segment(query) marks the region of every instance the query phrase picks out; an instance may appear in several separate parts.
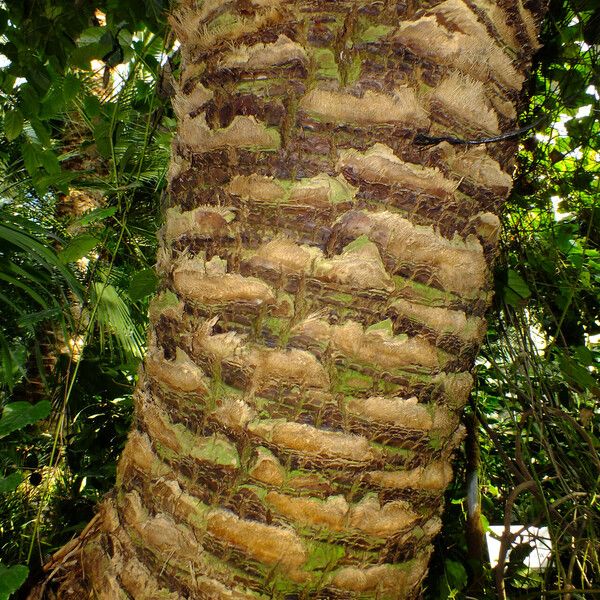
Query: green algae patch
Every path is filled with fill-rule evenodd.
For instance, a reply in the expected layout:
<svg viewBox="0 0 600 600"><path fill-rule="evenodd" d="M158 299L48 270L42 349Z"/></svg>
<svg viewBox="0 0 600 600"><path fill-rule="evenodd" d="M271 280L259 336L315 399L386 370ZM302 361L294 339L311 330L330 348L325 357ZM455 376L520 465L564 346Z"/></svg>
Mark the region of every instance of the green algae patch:
<svg viewBox="0 0 600 600"><path fill-rule="evenodd" d="M327 48L316 48L312 54L313 59L316 66L316 73L317 77L322 78L334 79L339 81L341 77L338 65L335 59L333 52Z"/></svg>
<svg viewBox="0 0 600 600"><path fill-rule="evenodd" d="M314 541L309 545L309 555L307 560L303 567L305 571L323 571L328 572L345 556L346 550L343 546Z"/></svg>
<svg viewBox="0 0 600 600"><path fill-rule="evenodd" d="M368 327L365 331L366 333L373 332L381 332L386 334L392 337L393 335L393 324L390 318L384 320L374 324Z"/></svg>
<svg viewBox="0 0 600 600"><path fill-rule="evenodd" d="M440 434L436 433L435 433L430 434L429 444L428 442L429 447L436 451L441 449L443 445L443 440Z"/></svg>
<svg viewBox="0 0 600 600"><path fill-rule="evenodd" d="M253 78L255 79L243 79L238 82L235 87L238 92L254 94L258 96L270 96L273 88L279 88L285 86L288 81L282 78L273 78L259 79Z"/></svg>
<svg viewBox="0 0 600 600"><path fill-rule="evenodd" d="M343 304L351 304L356 300L352 294L340 292L336 292L328 296L330 299Z"/></svg>
<svg viewBox="0 0 600 600"><path fill-rule="evenodd" d="M446 307L451 304L462 301L459 297L453 294L404 277L396 275L393 278L397 291L402 296L406 296L415 297L423 300L425 304L432 306Z"/></svg>
<svg viewBox="0 0 600 600"><path fill-rule="evenodd" d="M365 43L373 43L377 42L382 38L386 36L395 29L394 27L386 25L376 25L368 27L360 33L358 37L358 41Z"/></svg>
<svg viewBox="0 0 600 600"><path fill-rule="evenodd" d="M151 300L149 308L149 313L157 318L163 313L179 309L180 301L177 295L172 291L167 289L157 295Z"/></svg>
<svg viewBox="0 0 600 600"><path fill-rule="evenodd" d="M348 65L345 77L345 85L351 85L356 82L359 78L361 73L362 64L362 60L360 54L356 54L353 58L351 63Z"/></svg>
<svg viewBox="0 0 600 600"><path fill-rule="evenodd" d="M337 374L336 391L345 394L350 394L358 389L367 390L374 388L374 378L349 368L343 369L339 368Z"/></svg>
<svg viewBox="0 0 600 600"><path fill-rule="evenodd" d="M240 458L237 450L234 445L222 438L214 436L212 438L197 440L190 453L196 459L209 462L220 465L237 468L240 466Z"/></svg>
<svg viewBox="0 0 600 600"><path fill-rule="evenodd" d="M343 253L352 252L356 252L362 249L366 246L372 243L368 236L363 234L358 237L354 240L345 246L342 251Z"/></svg>

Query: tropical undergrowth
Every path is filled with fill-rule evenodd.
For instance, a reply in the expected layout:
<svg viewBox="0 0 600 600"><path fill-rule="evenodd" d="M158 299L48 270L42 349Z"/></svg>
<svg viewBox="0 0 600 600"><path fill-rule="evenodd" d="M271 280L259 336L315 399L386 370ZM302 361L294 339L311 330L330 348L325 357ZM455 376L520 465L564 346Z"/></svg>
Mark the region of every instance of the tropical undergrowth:
<svg viewBox="0 0 600 600"><path fill-rule="evenodd" d="M9 1L0 11L1 48L5 64L0 73L0 96L4 134L0 142L0 315L0 398L4 407L0 430L0 598L18 588L29 573L33 580L50 553L76 535L91 517L97 502L113 483L116 460L123 445L131 418L131 393L144 349L147 301L156 284L153 266L162 192L170 153L171 127L167 74L174 52L162 20L165 7L157 2L142 6L82 4L81 11L73 11L71 2L53 2L41 7Z"/></svg>
<svg viewBox="0 0 600 600"><path fill-rule="evenodd" d="M496 290L486 341L476 365L477 385L467 410L468 439L456 464L459 474L449 493L444 532L439 542L430 582L431 598L589 598L600 594L600 513L598 502L600 471L600 387L597 374L600 363L600 102L599 51L600 13L595 2L552 2L543 34L544 47L538 55L530 85L529 105L522 116L523 125L538 123L532 133L520 142L515 185L505 214L502 247L495 272ZM488 526L497 524L509 535L509 526L548 527L527 540L506 536L503 551L505 569L492 569L480 536L492 534ZM552 552L544 569L528 568L526 560L534 546L552 546ZM482 514L470 518L468 485L477 474ZM473 527L472 518L479 519L481 528Z"/></svg>

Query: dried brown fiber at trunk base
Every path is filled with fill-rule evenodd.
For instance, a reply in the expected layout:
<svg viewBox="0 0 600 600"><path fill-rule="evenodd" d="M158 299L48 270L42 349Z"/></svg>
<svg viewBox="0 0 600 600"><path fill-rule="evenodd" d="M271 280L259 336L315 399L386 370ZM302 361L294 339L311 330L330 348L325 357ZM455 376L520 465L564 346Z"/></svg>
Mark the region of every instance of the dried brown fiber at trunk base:
<svg viewBox="0 0 600 600"><path fill-rule="evenodd" d="M443 506L443 493L452 478L452 454L464 435L459 418L473 382L469 372L485 331L483 314L491 298L491 266L498 237L498 212L510 190L514 142L501 141L487 146L415 145L415 135L478 138L514 128L521 90L534 50L542 7L516 1L456 0L426 2L408 15L404 3L359 1L181 0L170 21L181 43L182 67L173 104L179 121L170 171L171 208L167 212L158 259L161 291L151 306L150 347L136 393L136 423L119 464L117 484L88 530L48 564L53 577L31 597L119 599L315 598L414 599L420 596Z"/></svg>

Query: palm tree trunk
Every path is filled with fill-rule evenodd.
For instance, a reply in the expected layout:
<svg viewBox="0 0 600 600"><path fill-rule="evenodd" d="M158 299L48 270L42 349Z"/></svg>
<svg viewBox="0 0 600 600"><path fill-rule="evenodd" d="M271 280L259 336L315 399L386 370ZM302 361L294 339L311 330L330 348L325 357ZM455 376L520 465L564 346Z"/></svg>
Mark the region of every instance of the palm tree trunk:
<svg viewBox="0 0 600 600"><path fill-rule="evenodd" d="M135 598L417 598L428 567L432 539L439 532L444 490L452 478L451 456L463 437L460 415L472 386L471 367L486 328L484 314L491 297L490 272L499 230L498 213L510 189L514 139L476 146L454 145L435 137L474 139L496 136L515 127L517 103L535 43L541 6L524 8L522 1L450 0L421 4L385 1L184 0L171 20L182 45L183 62L174 107L180 122L169 173L172 207L168 209L157 263L164 287L152 304L149 351L136 393L136 423L120 462L117 485L82 541L80 586L100 599ZM75 586L72 575L62 582L59 598ZM55 562L74 555L63 551Z"/></svg>

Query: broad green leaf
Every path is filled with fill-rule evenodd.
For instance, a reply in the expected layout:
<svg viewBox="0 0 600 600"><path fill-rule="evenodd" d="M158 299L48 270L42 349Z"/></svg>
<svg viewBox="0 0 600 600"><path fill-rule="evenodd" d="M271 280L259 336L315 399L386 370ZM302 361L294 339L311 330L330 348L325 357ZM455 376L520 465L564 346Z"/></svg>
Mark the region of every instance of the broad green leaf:
<svg viewBox="0 0 600 600"><path fill-rule="evenodd" d="M6 93L7 95L12 93L16 82L17 77L5 71L0 78L0 89Z"/></svg>
<svg viewBox="0 0 600 600"><path fill-rule="evenodd" d="M81 87L81 82L76 75L70 73L66 75L63 84L63 94L64 100L66 104L70 103L71 101L75 99Z"/></svg>
<svg viewBox="0 0 600 600"><path fill-rule="evenodd" d="M47 126L40 120L35 118L30 121L34 131L40 143L44 146L49 146L51 142L50 132Z"/></svg>
<svg viewBox="0 0 600 600"><path fill-rule="evenodd" d="M26 580L29 573L28 567L24 565L19 565L7 566L0 563L0 600L8 600L10 596L20 588Z"/></svg>
<svg viewBox="0 0 600 600"><path fill-rule="evenodd" d="M94 95L87 95L83 101L84 109L88 117L92 118L100 114L101 108L101 104L99 99Z"/></svg>
<svg viewBox="0 0 600 600"><path fill-rule="evenodd" d="M99 241L96 237L88 234L82 234L72 239L68 243L58 254L60 260L64 263L74 262L89 253L94 247L98 245Z"/></svg>
<svg viewBox="0 0 600 600"><path fill-rule="evenodd" d="M92 44L76 48L70 55L70 64L75 67L85 71L90 69L90 61L101 57L100 56L96 44Z"/></svg>
<svg viewBox="0 0 600 600"><path fill-rule="evenodd" d="M588 84L585 75L576 69L572 68L567 71L566 75L559 83L560 89L562 93L561 99L565 106L571 108L576 108L582 104L586 99L585 92ZM581 51L577 44L572 44L573 51L577 54Z"/></svg>
<svg viewBox="0 0 600 600"><path fill-rule="evenodd" d="M444 564L446 576L450 589L455 590L462 590L466 585L468 577L465 567L459 562L448 559L447 558Z"/></svg>
<svg viewBox="0 0 600 600"><path fill-rule="evenodd" d="M40 112L40 117L43 119L49 119L62 112L65 107L65 99L64 99L62 87L55 83L50 89L42 101Z"/></svg>
<svg viewBox="0 0 600 600"><path fill-rule="evenodd" d="M37 116L39 112L40 104L39 97L32 85L28 83L26 83L19 88L20 106L26 118L30 119Z"/></svg>
<svg viewBox="0 0 600 600"><path fill-rule="evenodd" d="M561 370L567 381L569 381L576 387L582 389L588 389L598 393L600 387L594 376L590 373L588 369L566 355L560 355L558 360Z"/></svg>
<svg viewBox="0 0 600 600"><path fill-rule="evenodd" d="M485 532L489 531L490 525L489 526L489 521L486 516L482 513L480 513L480 520L483 531ZM487 486L490 487L494 487L492 486Z"/></svg>
<svg viewBox="0 0 600 600"><path fill-rule="evenodd" d="M507 285L504 290L504 294L506 302L511 305L516 306L520 304L525 300L531 296L531 292L526 282L517 272L509 268L507 280Z"/></svg>
<svg viewBox="0 0 600 600"><path fill-rule="evenodd" d="M84 216L77 220L77 224L84 226L88 225L95 222L103 220L114 215L117 211L117 207L113 206L111 207L97 208L84 215Z"/></svg>
<svg viewBox="0 0 600 600"><path fill-rule="evenodd" d="M61 170L58 173L50 174L40 171L34 176L34 184L37 189L42 189L47 190L51 186L66 194L68 191L70 182L79 177L79 175L75 172L66 172Z"/></svg>
<svg viewBox="0 0 600 600"><path fill-rule="evenodd" d="M140 300L154 293L156 290L158 279L153 269L144 269L134 274L130 282L128 293L132 300Z"/></svg>
<svg viewBox="0 0 600 600"><path fill-rule="evenodd" d="M0 478L0 493L4 494L12 492L16 489L23 479L21 472L15 472L3 478Z"/></svg>
<svg viewBox="0 0 600 600"><path fill-rule="evenodd" d="M39 144L28 142L21 145L21 150L25 166L30 175L34 175L37 171L38 168L42 166L41 157L43 150Z"/></svg>
<svg viewBox="0 0 600 600"><path fill-rule="evenodd" d="M98 43L104 34L104 28L99 26L91 27L84 30L79 37L77 41L77 46L84 46Z"/></svg>
<svg viewBox="0 0 600 600"><path fill-rule="evenodd" d="M40 160L43 167L49 175L58 175L61 171L59 162L58 158L54 152L50 149L47 149L40 154Z"/></svg>
<svg viewBox="0 0 600 600"><path fill-rule="evenodd" d="M93 59L100 59L112 50L112 33L107 31L106 27L92 27L85 30L80 36L77 42L78 47L71 53L70 59L72 64L82 69L89 69L89 62Z"/></svg>
<svg viewBox="0 0 600 600"><path fill-rule="evenodd" d="M587 289L591 288L591 277L590 272L586 270L582 270L579 275L579 282L582 288Z"/></svg>
<svg viewBox="0 0 600 600"><path fill-rule="evenodd" d="M24 401L19 401L5 405L0 420L0 438L4 437L14 431L19 430L40 420L46 418L50 413L52 404L48 401L41 401L33 405Z"/></svg>
<svg viewBox="0 0 600 600"><path fill-rule="evenodd" d="M109 121L101 120L95 124L93 131L97 149L101 156L105 158L110 158L112 153L111 132L111 124Z"/></svg>
<svg viewBox="0 0 600 600"><path fill-rule="evenodd" d="M19 136L23 129L23 116L20 110L17 109L6 112L4 120L4 130L6 138L11 142Z"/></svg>

